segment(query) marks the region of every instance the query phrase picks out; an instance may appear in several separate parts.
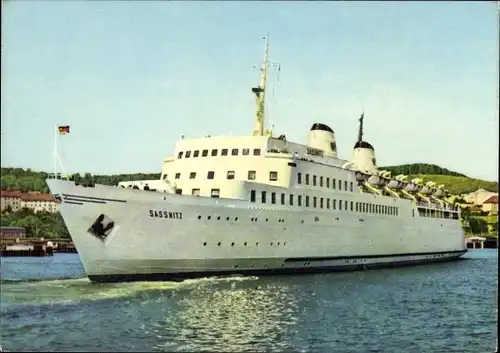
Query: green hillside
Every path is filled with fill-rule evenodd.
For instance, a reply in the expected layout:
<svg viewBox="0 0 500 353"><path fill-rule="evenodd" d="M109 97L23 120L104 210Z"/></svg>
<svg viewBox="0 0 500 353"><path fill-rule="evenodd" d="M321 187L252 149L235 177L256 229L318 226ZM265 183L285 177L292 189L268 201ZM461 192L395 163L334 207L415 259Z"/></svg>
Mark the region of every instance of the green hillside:
<svg viewBox="0 0 500 353"><path fill-rule="evenodd" d="M421 177L426 181L434 181L438 184L445 184L445 187L452 193L457 194L468 193L481 188L493 192L498 192L498 182L493 182L470 178L460 173L456 172L434 165L420 163L395 166L379 167L380 170L390 170L393 176L400 174L409 175L409 178ZM1 189L5 190L38 191L45 193L49 192L48 188L45 182L48 174L44 172L33 171L29 169L13 168L1 168ZM119 182L123 181L142 180L151 180L160 178L160 173L141 173L110 175L91 175L87 173L83 176L75 174L75 180L92 178L95 183L107 185L115 185Z"/></svg>

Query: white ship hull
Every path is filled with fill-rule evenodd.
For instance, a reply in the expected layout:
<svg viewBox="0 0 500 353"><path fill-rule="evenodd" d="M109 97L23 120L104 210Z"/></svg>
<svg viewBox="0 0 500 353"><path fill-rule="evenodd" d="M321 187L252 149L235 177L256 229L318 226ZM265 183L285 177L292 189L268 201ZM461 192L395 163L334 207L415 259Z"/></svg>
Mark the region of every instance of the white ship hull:
<svg viewBox="0 0 500 353"><path fill-rule="evenodd" d="M416 217L412 218L364 214L346 211L306 209L274 205L260 205L246 201L179 195L103 186L89 187L76 186L73 182L51 179L47 182L53 194L62 198L60 210L79 254L88 277L93 281L164 280L180 280L187 278L234 274L264 274L318 272L416 264L457 259L466 252L463 233L458 221L449 219ZM88 230L101 214L114 222L114 226L104 238L94 234Z"/></svg>

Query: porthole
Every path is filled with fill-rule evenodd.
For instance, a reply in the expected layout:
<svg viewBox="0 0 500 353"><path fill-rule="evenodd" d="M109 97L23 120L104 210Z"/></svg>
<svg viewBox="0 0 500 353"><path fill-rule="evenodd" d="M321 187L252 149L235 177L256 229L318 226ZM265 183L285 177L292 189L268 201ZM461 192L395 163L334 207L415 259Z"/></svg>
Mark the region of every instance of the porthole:
<svg viewBox="0 0 500 353"><path fill-rule="evenodd" d="M280 242L278 242L277 244L279 247L280 243Z"/></svg>
<svg viewBox="0 0 500 353"><path fill-rule="evenodd" d="M244 246L247 246L247 242L244 242Z"/></svg>
<svg viewBox="0 0 500 353"><path fill-rule="evenodd" d="M228 222L230 218L228 217L226 219Z"/></svg>
<svg viewBox="0 0 500 353"><path fill-rule="evenodd" d="M301 223L304 223L304 220L302 220Z"/></svg>
<svg viewBox="0 0 500 353"><path fill-rule="evenodd" d="M221 242L218 242L218 246L221 246Z"/></svg>
<svg viewBox="0 0 500 353"><path fill-rule="evenodd" d="M199 221L202 217L201 215L198 215L198 216Z"/></svg>
<svg viewBox="0 0 500 353"><path fill-rule="evenodd" d="M210 216L207 217L209 221L211 218L211 216Z"/></svg>
<svg viewBox="0 0 500 353"><path fill-rule="evenodd" d="M236 244L233 242L232 241L231 246L234 246Z"/></svg>
<svg viewBox="0 0 500 353"><path fill-rule="evenodd" d="M265 221L268 222L268 218L267 217Z"/></svg>
<svg viewBox="0 0 500 353"><path fill-rule="evenodd" d="M270 246L273 246L273 242L272 243L271 241Z"/></svg>
<svg viewBox="0 0 500 353"><path fill-rule="evenodd" d="M203 246L206 246L208 244L205 242L204 241Z"/></svg>
<svg viewBox="0 0 500 353"><path fill-rule="evenodd" d="M238 221L238 217L237 218L236 216L235 221Z"/></svg>
<svg viewBox="0 0 500 353"><path fill-rule="evenodd" d="M286 242L284 242L283 245L286 246Z"/></svg>
<svg viewBox="0 0 500 353"><path fill-rule="evenodd" d="M234 265L234 268L238 268L238 265Z"/></svg>
<svg viewBox="0 0 500 353"><path fill-rule="evenodd" d="M260 243L256 242L256 246L260 245L258 244Z"/></svg>
<svg viewBox="0 0 500 353"><path fill-rule="evenodd" d="M217 220L220 220L221 217L219 216L218 215Z"/></svg>

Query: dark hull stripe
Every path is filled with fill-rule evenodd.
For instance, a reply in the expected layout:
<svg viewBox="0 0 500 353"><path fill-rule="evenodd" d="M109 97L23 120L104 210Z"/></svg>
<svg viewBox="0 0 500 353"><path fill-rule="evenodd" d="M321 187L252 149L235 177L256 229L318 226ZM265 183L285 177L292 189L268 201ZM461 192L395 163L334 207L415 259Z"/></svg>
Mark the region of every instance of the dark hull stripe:
<svg viewBox="0 0 500 353"><path fill-rule="evenodd" d="M101 201L118 202L126 203L128 201L124 200L116 199L102 198L86 196L77 195L69 194L63 194L64 197L68 197L77 198L80 200L78 201L84 201L97 200Z"/></svg>
<svg viewBox="0 0 500 353"><path fill-rule="evenodd" d="M289 258L284 261L287 262L308 262L321 261L340 260L361 259L384 258L396 257L407 256L420 256L431 255L450 254L459 255L463 254L467 252L467 250L461 250L459 251L446 251L436 252L414 253L387 254L375 255L366 255L348 256L326 257L311 257Z"/></svg>
<svg viewBox="0 0 500 353"><path fill-rule="evenodd" d="M78 205L82 205L85 203L81 202L67 201L67 199L65 199L65 203L73 204Z"/></svg>
<svg viewBox="0 0 500 353"><path fill-rule="evenodd" d="M86 203L93 203L106 204L106 202L105 201L97 200L90 200L78 198L66 197L64 197L65 202L66 200L79 202Z"/></svg>
<svg viewBox="0 0 500 353"><path fill-rule="evenodd" d="M169 273L133 274L99 275L89 275L88 278L94 282L120 282L143 281L182 281L188 279L221 276L237 275L248 276L292 275L301 274L307 274L351 271L372 269L411 266L440 262L445 262L460 259L460 252L453 256L437 258L408 261L402 261L389 263L357 264L338 266L330 266L299 268L254 269L242 270L237 269L224 271L210 271Z"/></svg>

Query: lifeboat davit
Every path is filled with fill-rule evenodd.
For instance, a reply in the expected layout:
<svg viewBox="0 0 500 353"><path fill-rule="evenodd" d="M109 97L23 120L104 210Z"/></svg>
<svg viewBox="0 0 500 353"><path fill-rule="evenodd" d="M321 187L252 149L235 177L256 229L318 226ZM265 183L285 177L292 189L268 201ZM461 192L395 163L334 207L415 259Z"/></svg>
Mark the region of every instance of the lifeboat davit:
<svg viewBox="0 0 500 353"><path fill-rule="evenodd" d="M364 182L368 177L369 176L365 174L360 172L356 172L355 175L357 181L360 182Z"/></svg>
<svg viewBox="0 0 500 353"><path fill-rule="evenodd" d="M389 181L387 186L392 189L399 190L400 190L405 186L404 183L404 182L392 179L392 180Z"/></svg>

